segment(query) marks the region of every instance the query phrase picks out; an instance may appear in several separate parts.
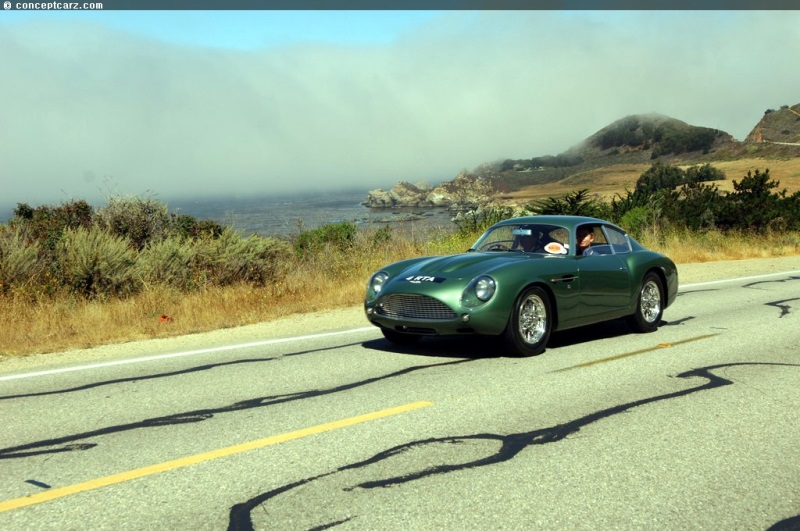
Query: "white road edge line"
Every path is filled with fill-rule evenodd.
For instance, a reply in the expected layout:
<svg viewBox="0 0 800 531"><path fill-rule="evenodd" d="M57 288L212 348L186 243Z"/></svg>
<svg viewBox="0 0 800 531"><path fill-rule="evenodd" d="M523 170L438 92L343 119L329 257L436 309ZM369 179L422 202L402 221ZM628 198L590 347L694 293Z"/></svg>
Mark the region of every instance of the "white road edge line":
<svg viewBox="0 0 800 531"><path fill-rule="evenodd" d="M679 285L679 292L684 288L690 288L717 284L738 281L751 280L783 275L800 274L800 270L793 270L752 276L732 278L726 279L681 285Z"/></svg>
<svg viewBox="0 0 800 531"><path fill-rule="evenodd" d="M55 369L28 373L0 376L0 382L5 381L79 371L152 361L202 354L291 342L345 334L361 333L369 331L376 331L377 327L371 326L333 332L274 339L256 342L230 345L225 346L137 358ZM679 291L684 289L730 282L759 279L783 275L800 274L800 270L793 270L752 276L732 278L706 282L688 284L679 286Z"/></svg>
<svg viewBox="0 0 800 531"><path fill-rule="evenodd" d="M0 381L4 381L78 371L145 362L217 352L284 343L347 334L360 333L368 331L378 331L375 326L366 327L323 333L266 340L262 341L187 351L136 358L69 367L12 375L0 376Z"/></svg>

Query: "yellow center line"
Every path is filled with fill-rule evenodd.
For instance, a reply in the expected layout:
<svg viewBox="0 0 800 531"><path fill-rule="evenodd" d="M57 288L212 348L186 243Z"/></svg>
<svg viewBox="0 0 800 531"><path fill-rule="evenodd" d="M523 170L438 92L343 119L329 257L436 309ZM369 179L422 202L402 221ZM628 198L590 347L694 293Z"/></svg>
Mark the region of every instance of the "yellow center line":
<svg viewBox="0 0 800 531"><path fill-rule="evenodd" d="M395 407L298 430L207 452L168 461L83 482L68 486L45 491L24 497L0 502L0 512L3 512L44 502L78 493L92 490L143 477L200 463L260 448L338 429L426 407L433 406L432 402L420 401Z"/></svg>
<svg viewBox="0 0 800 531"><path fill-rule="evenodd" d="M720 334L707 334L670 343L661 343L655 346L639 350L587 362L564 368L553 371L551 372L562 372L578 368L581 368L624 358L661 349L696 341L716 336Z"/></svg>

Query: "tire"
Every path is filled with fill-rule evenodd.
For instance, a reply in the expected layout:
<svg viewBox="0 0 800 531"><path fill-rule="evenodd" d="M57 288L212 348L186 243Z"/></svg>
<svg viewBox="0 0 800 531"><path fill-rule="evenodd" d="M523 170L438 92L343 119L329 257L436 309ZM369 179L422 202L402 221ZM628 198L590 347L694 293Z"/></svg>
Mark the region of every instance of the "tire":
<svg viewBox="0 0 800 531"><path fill-rule="evenodd" d="M664 289L660 278L656 274L651 272L645 275L638 293L636 309L635 313L628 318L628 324L634 331L642 333L648 333L656 331L662 319L664 307Z"/></svg>
<svg viewBox="0 0 800 531"><path fill-rule="evenodd" d="M420 340L422 336L418 335L402 333L397 331L385 328L381 328L384 337L392 343L399 346L407 346L416 344Z"/></svg>
<svg viewBox="0 0 800 531"><path fill-rule="evenodd" d="M526 357L538 355L544 351L552 329L552 315L550 298L542 288L535 286L527 289L519 296L515 303L504 334L505 342L511 354L520 357Z"/></svg>

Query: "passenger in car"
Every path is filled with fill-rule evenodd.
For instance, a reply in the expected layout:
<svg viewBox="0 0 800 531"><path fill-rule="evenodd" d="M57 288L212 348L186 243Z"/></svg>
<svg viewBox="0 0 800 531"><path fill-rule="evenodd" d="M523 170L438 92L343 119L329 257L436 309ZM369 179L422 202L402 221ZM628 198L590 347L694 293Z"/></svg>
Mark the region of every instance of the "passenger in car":
<svg viewBox="0 0 800 531"><path fill-rule="evenodd" d="M588 226L582 226L577 229L577 242L576 255L581 256L581 255L586 256L595 254L591 247L592 243L594 242L595 236L592 227Z"/></svg>

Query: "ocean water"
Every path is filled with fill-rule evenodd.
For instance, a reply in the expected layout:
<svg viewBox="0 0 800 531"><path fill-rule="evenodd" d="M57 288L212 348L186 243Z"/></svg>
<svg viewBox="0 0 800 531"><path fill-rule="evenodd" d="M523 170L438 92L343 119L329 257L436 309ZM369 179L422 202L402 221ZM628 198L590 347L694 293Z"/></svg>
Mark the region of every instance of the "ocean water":
<svg viewBox="0 0 800 531"><path fill-rule="evenodd" d="M190 215L200 219L210 219L231 227L245 234L258 234L264 236L294 236L305 230L314 229L326 224L345 222L352 222L361 227L374 227L389 226L400 233L424 236L431 229L456 229L452 221L453 213L443 209L419 208L369 209L361 204L367 197L367 191L345 191L341 192L310 193L293 195L182 200L168 200L169 211Z"/></svg>

